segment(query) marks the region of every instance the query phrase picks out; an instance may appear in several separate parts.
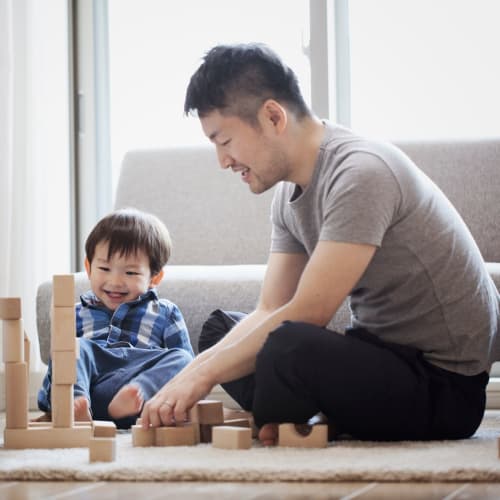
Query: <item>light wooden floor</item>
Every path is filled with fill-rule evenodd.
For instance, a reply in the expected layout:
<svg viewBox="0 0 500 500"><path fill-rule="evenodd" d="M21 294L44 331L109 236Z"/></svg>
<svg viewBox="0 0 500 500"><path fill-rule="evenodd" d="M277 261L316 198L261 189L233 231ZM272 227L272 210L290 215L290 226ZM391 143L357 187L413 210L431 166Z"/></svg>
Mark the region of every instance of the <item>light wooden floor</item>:
<svg viewBox="0 0 500 500"><path fill-rule="evenodd" d="M172 500L210 499L225 500L256 499L254 500L308 499L429 499L500 499L500 484L475 483L471 484L445 483L204 483L165 483L85 482L0 482L0 496L1 500L51 499L113 500L140 499L147 500L165 498Z"/></svg>
<svg viewBox="0 0 500 500"><path fill-rule="evenodd" d="M211 499L222 500L234 500L329 499L420 499L424 500L443 499L449 500L454 499L500 499L500 483L372 483L368 482L344 483L244 483L200 482L58 482L51 481L43 482L30 482L0 481L0 500L70 499L89 500L146 500L166 498L170 500L207 500ZM0 412L0 430L4 428L4 414ZM29 416L40 414L36 412Z"/></svg>

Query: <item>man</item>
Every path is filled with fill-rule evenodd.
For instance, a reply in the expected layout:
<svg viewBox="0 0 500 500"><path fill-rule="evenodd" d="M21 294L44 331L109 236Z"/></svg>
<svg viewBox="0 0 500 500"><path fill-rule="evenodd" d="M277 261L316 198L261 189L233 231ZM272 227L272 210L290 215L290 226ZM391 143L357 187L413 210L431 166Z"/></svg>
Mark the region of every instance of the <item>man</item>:
<svg viewBox="0 0 500 500"><path fill-rule="evenodd" d="M469 231L446 197L402 152L392 146L363 139L344 128L317 119L303 101L295 74L268 48L259 44L218 46L209 51L188 85L185 112L197 111L205 135L214 143L221 167L239 173L252 192L257 194L277 185L272 207L272 246L258 307L249 316L210 317L199 343L207 348L147 403L142 413L145 427L184 421L190 408L219 382L246 408L253 412L263 444L275 444L278 422L302 423L322 412L338 431L362 439L429 439L464 438L473 435L483 417L491 349L498 329L499 296ZM353 324L343 335L325 328L346 297L350 297Z"/></svg>

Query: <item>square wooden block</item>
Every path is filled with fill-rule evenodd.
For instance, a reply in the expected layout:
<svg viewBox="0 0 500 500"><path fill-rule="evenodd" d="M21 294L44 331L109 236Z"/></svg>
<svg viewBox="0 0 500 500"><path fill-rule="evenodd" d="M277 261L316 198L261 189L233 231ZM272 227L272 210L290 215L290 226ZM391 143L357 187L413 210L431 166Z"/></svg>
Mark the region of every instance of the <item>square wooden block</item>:
<svg viewBox="0 0 500 500"><path fill-rule="evenodd" d="M92 423L93 429L93 433L94 437L116 437L116 426L114 422L110 421L106 421L94 420Z"/></svg>
<svg viewBox="0 0 500 500"><path fill-rule="evenodd" d="M131 427L132 435L132 445L135 447L144 447L155 446L155 428L151 427L145 429L140 425L134 425Z"/></svg>
<svg viewBox="0 0 500 500"><path fill-rule="evenodd" d="M53 277L52 302L55 307L73 307L75 303L74 293L75 289L75 280L73 274L68 274L66 275L54 275Z"/></svg>
<svg viewBox="0 0 500 500"><path fill-rule="evenodd" d="M222 424L224 421L222 402L210 400L201 400L190 410L190 421L201 424L209 424L213 425Z"/></svg>
<svg viewBox="0 0 500 500"><path fill-rule="evenodd" d="M0 298L0 319L7 320L12 320L21 319L21 299L17 297L15 298Z"/></svg>
<svg viewBox="0 0 500 500"><path fill-rule="evenodd" d="M91 437L89 443L89 462L113 462L116 458L116 438L95 437Z"/></svg>
<svg viewBox="0 0 500 500"><path fill-rule="evenodd" d="M214 426L212 430L212 445L217 448L230 449L247 449L251 448L252 440L252 430L248 427L222 426Z"/></svg>

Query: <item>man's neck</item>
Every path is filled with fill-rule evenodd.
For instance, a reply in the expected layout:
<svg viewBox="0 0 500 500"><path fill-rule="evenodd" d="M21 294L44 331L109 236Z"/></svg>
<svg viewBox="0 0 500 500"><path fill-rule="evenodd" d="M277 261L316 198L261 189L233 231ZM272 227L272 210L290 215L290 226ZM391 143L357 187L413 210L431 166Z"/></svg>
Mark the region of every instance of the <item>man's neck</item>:
<svg viewBox="0 0 500 500"><path fill-rule="evenodd" d="M292 174L288 180L300 186L303 191L311 181L322 141L324 136L324 125L317 117L311 117L295 123L292 131L290 135L290 157L292 164Z"/></svg>

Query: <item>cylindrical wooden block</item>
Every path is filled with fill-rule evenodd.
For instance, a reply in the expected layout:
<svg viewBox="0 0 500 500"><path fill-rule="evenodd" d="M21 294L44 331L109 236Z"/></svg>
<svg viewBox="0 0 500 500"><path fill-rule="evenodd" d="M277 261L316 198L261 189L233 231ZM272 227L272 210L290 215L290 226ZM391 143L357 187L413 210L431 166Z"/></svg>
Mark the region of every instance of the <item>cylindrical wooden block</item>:
<svg viewBox="0 0 500 500"><path fill-rule="evenodd" d="M2 325L3 335L3 361L6 363L20 363L25 361L24 350L24 333L23 324L21 319L15 320L4 320Z"/></svg>
<svg viewBox="0 0 500 500"><path fill-rule="evenodd" d="M6 399L6 429L27 429L28 425L28 400L27 396L28 391L26 363L5 363Z"/></svg>

